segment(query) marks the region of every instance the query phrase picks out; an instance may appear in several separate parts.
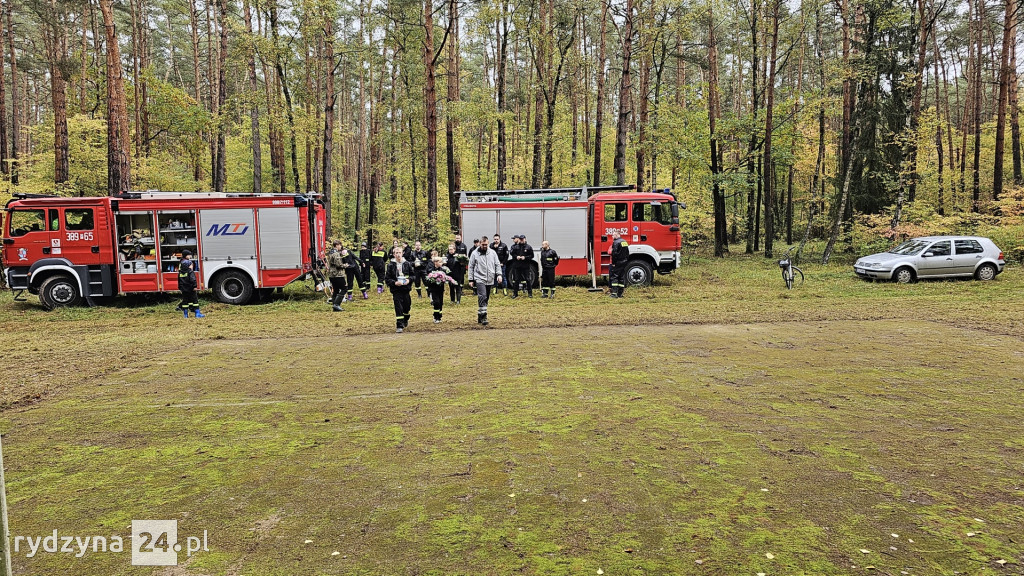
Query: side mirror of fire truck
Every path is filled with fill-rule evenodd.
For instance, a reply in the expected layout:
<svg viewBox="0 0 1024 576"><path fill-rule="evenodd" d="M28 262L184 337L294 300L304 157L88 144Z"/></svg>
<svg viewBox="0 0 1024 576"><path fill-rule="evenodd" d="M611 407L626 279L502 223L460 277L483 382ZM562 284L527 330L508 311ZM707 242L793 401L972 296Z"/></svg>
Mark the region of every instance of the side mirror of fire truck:
<svg viewBox="0 0 1024 576"><path fill-rule="evenodd" d="M14 239L10 238L4 238L3 240L3 244L7 245L11 245L15 243Z"/></svg>

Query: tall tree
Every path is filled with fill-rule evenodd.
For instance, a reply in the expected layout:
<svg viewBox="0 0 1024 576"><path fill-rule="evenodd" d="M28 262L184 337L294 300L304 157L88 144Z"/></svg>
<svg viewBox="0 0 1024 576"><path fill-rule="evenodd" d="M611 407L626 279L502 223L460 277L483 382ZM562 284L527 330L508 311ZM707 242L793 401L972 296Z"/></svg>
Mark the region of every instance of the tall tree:
<svg viewBox="0 0 1024 576"><path fill-rule="evenodd" d="M449 25L447 44L448 49L447 64L448 71L447 86L446 119L445 125L446 137L446 163L448 182L449 204L449 222L451 230L457 230L459 226L458 213L458 192L461 188L461 165L456 148L455 137L458 123L455 103L461 101L460 92L459 18L458 7L458 0L449 0Z"/></svg>
<svg viewBox="0 0 1024 576"><path fill-rule="evenodd" d="M11 85L11 135L9 165L10 182L15 185L19 184L19 168L18 164L21 121L21 104L18 93L19 84L17 58L14 40L14 30L12 16L14 0L8 0L6 14L7 41L9 50ZM4 49L0 45L0 50Z"/></svg>
<svg viewBox="0 0 1024 576"><path fill-rule="evenodd" d="M7 175L9 171L9 167L7 162L8 146L8 132L6 100L6 83L3 79L5 75L5 55L4 51L6 32L4 25L5 17L8 2L0 0L0 174Z"/></svg>
<svg viewBox="0 0 1024 576"><path fill-rule="evenodd" d="M503 191L506 187L507 154L506 133L506 70L508 39L509 31L508 4L507 0L499 1L500 13L496 23L499 47L496 68L497 129L497 171L495 188Z"/></svg>
<svg viewBox="0 0 1024 576"><path fill-rule="evenodd" d="M326 64L323 141L321 168L322 168L321 185L326 214L326 230L333 230L332 206L333 202L333 191L332 186L335 122L335 105L336 101L335 84L335 74L336 70L334 48L334 15L326 5L323 9L323 29L324 57Z"/></svg>
<svg viewBox="0 0 1024 576"><path fill-rule="evenodd" d="M601 182L601 169L602 157L601 150L604 110L606 71L606 41L609 0L601 0L601 19L599 41L599 49L597 63L597 87L595 109L593 182L593 186L599 186Z"/></svg>
<svg viewBox="0 0 1024 576"><path fill-rule="evenodd" d="M226 119L219 116L225 105L227 96L226 64L228 45L227 0L218 0L219 28L219 47L217 57L217 82L216 109L218 116L216 120L216 146L215 161L213 169L214 175L214 187L216 192L223 192L225 188L226 172Z"/></svg>
<svg viewBox="0 0 1024 576"><path fill-rule="evenodd" d="M993 183L992 192L993 200L998 200L1002 193L1003 183L1006 114L1007 102L1009 95L1009 84L1015 75L1010 68L1010 54L1012 49L1014 22L1017 16L1017 9L1019 2L1012 0L1005 0L1001 58L999 73L999 81L997 122L996 126Z"/></svg>
<svg viewBox="0 0 1024 576"><path fill-rule="evenodd" d="M714 224L714 256L723 257L728 250L728 242L726 224L726 210L724 194L721 189L720 180L722 169L716 124L721 114L719 90L718 51L712 2L708 2L708 87L709 95L707 100L708 104L710 144L710 165L711 169Z"/></svg>
<svg viewBox="0 0 1024 576"><path fill-rule="evenodd" d="M112 195L124 193L131 189L131 181L130 143L128 124L127 108L121 59L113 13L110 0L98 0L103 18L106 42L107 127L108 193Z"/></svg>
<svg viewBox="0 0 1024 576"><path fill-rule="evenodd" d="M424 0L423 19L425 34L422 50L422 57L425 68L425 79L423 91L425 113L424 118L424 124L427 134L426 157L426 169L427 217L430 223L436 223L438 206L437 189L437 101L435 81L435 75L436 57L434 47L433 5L431 0Z"/></svg>
<svg viewBox="0 0 1024 576"><path fill-rule="evenodd" d="M764 204L765 208L764 227L765 234L764 247L766 257L772 257L775 232L775 182L772 153L772 139L774 127L774 100L775 90L779 20L779 11L782 0L772 0L771 7L771 28L770 53L768 61L768 74L765 80L765 88L766 92L764 141L763 146L764 188Z"/></svg>
<svg viewBox="0 0 1024 576"><path fill-rule="evenodd" d="M252 192L258 194L262 192L262 154L261 145L260 116L257 95L259 88L259 82L256 69L256 60L257 43L253 30L250 4L249 0L243 0L243 12L248 44L246 51L246 60L249 85L251 92L250 112L252 160L253 164L253 181ZM328 210L327 215L330 219L330 211Z"/></svg>
<svg viewBox="0 0 1024 576"><path fill-rule="evenodd" d="M628 127L632 110L631 85L631 75L630 70L631 64L634 15L634 0L626 0L625 22L622 35L622 73L620 82L619 101L619 109L617 121L615 154L613 163L616 176L616 185L625 185L625 159Z"/></svg>

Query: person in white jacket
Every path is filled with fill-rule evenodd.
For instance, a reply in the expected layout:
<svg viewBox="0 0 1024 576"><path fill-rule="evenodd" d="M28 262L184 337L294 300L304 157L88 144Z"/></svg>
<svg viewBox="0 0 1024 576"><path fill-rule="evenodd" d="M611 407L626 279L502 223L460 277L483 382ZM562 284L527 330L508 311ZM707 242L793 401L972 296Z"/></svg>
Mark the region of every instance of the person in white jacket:
<svg viewBox="0 0 1024 576"><path fill-rule="evenodd" d="M470 286L475 289L478 299L478 323L485 326L489 323L487 317L489 297L494 285L502 282L501 265L496 252L489 249L487 239L482 238L478 248L471 253L467 270Z"/></svg>

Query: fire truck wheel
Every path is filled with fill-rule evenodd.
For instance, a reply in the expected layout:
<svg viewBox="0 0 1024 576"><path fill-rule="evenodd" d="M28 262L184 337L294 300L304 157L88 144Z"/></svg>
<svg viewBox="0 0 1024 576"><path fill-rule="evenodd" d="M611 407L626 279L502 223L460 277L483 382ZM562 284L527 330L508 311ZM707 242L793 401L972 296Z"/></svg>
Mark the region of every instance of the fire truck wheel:
<svg viewBox="0 0 1024 576"><path fill-rule="evenodd" d="M649 263L643 260L634 259L628 262L625 274L627 281L630 286L649 286L653 280L653 268Z"/></svg>
<svg viewBox="0 0 1024 576"><path fill-rule="evenodd" d="M240 305L248 303L252 298L254 290L253 284L250 278L245 274L236 270L229 270L224 272L218 273L213 281L213 291L217 300L223 303L228 304Z"/></svg>
<svg viewBox="0 0 1024 576"><path fill-rule="evenodd" d="M40 288L39 296L40 300L44 307L50 310L61 307L67 307L77 305L80 301L80 297L78 287L75 281L70 277L62 275L58 275L45 279Z"/></svg>

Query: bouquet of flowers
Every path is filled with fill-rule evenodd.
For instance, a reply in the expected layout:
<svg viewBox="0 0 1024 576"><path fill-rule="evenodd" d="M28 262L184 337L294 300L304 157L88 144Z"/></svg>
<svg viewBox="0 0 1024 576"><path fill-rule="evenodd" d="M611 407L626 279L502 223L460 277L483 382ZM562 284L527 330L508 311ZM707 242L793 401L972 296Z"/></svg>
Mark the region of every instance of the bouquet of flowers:
<svg viewBox="0 0 1024 576"><path fill-rule="evenodd" d="M458 282L441 270L436 270L427 275L425 279L426 282L432 285L438 286L442 286L448 283L456 286Z"/></svg>

